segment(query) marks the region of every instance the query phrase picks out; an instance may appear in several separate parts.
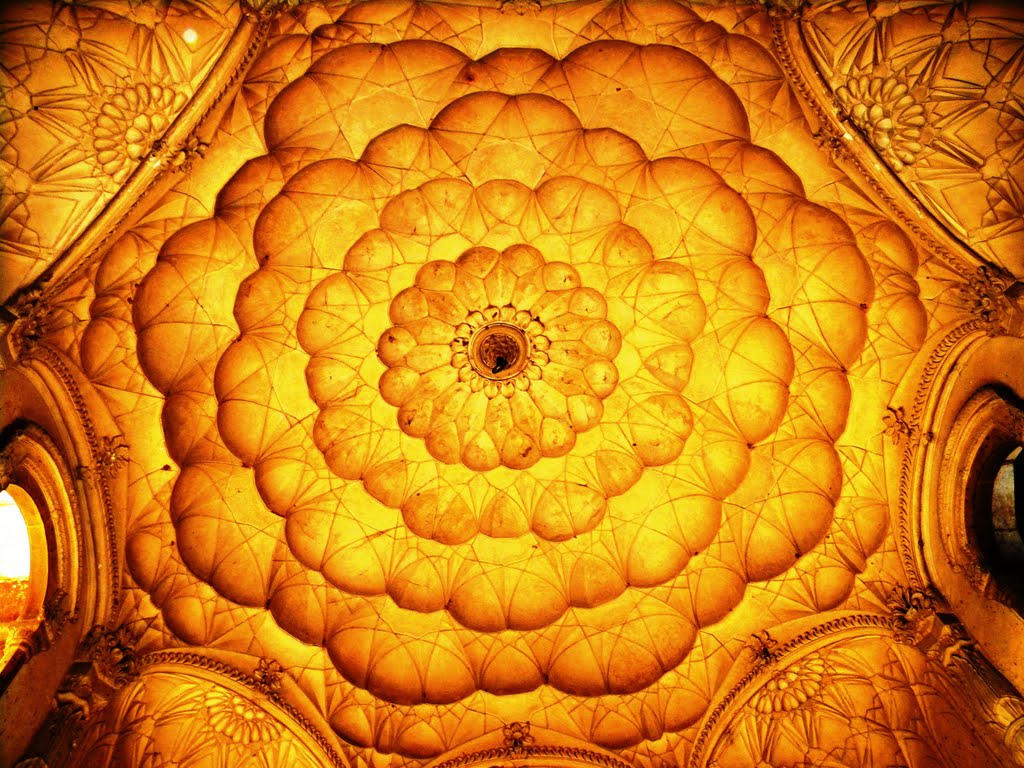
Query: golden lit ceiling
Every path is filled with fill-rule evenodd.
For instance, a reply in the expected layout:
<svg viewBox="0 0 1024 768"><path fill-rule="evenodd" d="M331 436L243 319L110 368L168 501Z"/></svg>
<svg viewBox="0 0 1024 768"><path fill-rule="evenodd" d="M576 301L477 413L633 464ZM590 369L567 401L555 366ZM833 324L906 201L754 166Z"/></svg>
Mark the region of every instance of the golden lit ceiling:
<svg viewBox="0 0 1024 768"><path fill-rule="evenodd" d="M800 25L813 60L855 129L863 132L885 162L926 210L979 255L1018 275L1022 267L1020 245L1024 223L1021 168L1024 71L1021 60L1022 10L1009 1L986 4L916 3L912 13L900 2L878 2L866 13L860 4L825 3L806 13Z"/></svg>
<svg viewBox="0 0 1024 768"><path fill-rule="evenodd" d="M49 263L67 249L108 202L138 164L147 156L209 72L241 15L239 5L229 2L125 2L100 0L86 3L21 2L8 4L0 13L3 102L0 108L0 158L5 174L0 249L3 261L3 298L38 276Z"/></svg>
<svg viewBox="0 0 1024 768"><path fill-rule="evenodd" d="M732 714L736 726L705 754L726 694L751 667L751 636L787 639L839 613L887 614L890 593L909 582L893 526L897 387L928 338L971 308L950 298L981 256L1009 270L1020 268L1018 47L998 35L1021 19L986 23L994 44L983 50L967 21L926 2L895 15L867 14L862 3L824 3L798 21L776 9L663 2L372 2L232 6L98 2L4 13L6 167L5 296L48 277L47 311L32 332L79 370L106 421L123 562L119 622L131 626L138 655L178 648L275 660L349 764L422 765L502 730L517 750L526 743L510 722L642 766L794 764L810 744L814 765L932 764L940 750L905 751L897 732L962 727L923 652L897 645L884 622L782 666ZM144 733L155 744L199 737L246 745L223 765L282 735L243 694L164 671L126 691L91 733ZM959 108L947 82L967 54L984 58L996 107ZM177 691L215 713L184 738L164 712ZM784 744L762 729L794 712L831 713ZM790 58L802 32L822 79L809 87ZM839 103L852 133L828 134L822 114ZM891 695L905 708L863 724L862 711L885 707ZM160 137L180 112L192 121L171 144ZM235 57L235 70L203 81L219 57ZM972 165L956 141L998 160ZM937 34L947 54L921 59ZM856 762L848 743L874 745ZM83 267L55 257L70 246ZM88 223L106 205L106 230ZM39 298L13 303L31 315Z"/></svg>

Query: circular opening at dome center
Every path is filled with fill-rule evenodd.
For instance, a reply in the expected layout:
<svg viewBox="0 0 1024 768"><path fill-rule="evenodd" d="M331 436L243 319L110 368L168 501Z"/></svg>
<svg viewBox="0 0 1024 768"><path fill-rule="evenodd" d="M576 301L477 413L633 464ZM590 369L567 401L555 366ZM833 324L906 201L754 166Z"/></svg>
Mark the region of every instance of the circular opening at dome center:
<svg viewBox="0 0 1024 768"><path fill-rule="evenodd" d="M522 329L509 323L495 322L484 326L474 333L470 341L469 359L472 367L479 375L492 380L504 380L514 377L524 369L529 361L529 345L526 335Z"/></svg>

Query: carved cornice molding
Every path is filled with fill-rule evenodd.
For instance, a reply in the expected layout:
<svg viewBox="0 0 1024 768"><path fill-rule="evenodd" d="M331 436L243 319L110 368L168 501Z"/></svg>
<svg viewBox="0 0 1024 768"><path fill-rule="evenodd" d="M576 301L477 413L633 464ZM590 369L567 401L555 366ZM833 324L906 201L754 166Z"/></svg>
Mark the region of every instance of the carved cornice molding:
<svg viewBox="0 0 1024 768"><path fill-rule="evenodd" d="M433 768L453 768L508 759L513 759L519 764L537 763L550 765L552 761L579 763L600 766L604 768L636 768L633 765L613 758L603 753L578 747L569 747L557 745L530 745L517 749L511 746L497 747L459 756L434 765Z"/></svg>
<svg viewBox="0 0 1024 768"><path fill-rule="evenodd" d="M986 335L986 326L979 317L957 326L945 334L935 346L921 369L913 399L909 406L899 406L888 409L893 415L886 425L904 437L916 436L917 439L893 439L900 449L896 519L896 543L907 577L914 588L924 590L928 582L919 544L919 525L915 522L916 486L919 473L918 461L923 450L934 438L930 425L930 405L937 398L937 390L950 366L955 364L954 350L961 350L972 341L976 341Z"/></svg>

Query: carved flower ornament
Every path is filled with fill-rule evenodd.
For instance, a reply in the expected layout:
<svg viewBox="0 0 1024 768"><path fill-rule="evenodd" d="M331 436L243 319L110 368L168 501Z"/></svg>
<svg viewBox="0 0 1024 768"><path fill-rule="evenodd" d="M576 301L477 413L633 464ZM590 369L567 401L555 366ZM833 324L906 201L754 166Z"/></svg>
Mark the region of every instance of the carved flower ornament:
<svg viewBox="0 0 1024 768"><path fill-rule="evenodd" d="M140 83L115 91L103 103L93 126L93 145L97 153L96 157L103 171L117 180L121 180L135 164L146 157L156 141L161 138L187 100L186 95L168 86Z"/></svg>
<svg viewBox="0 0 1024 768"><path fill-rule="evenodd" d="M222 688L214 688L207 692L203 702L206 709L210 727L217 733L222 734L232 741L247 745L256 742L269 742L281 735L281 726L253 701Z"/></svg>
<svg viewBox="0 0 1024 768"><path fill-rule="evenodd" d="M894 77L870 77L863 75L851 79L836 89L836 95L849 111L853 121L866 135L870 143L890 164L896 172L913 163L917 155L922 149L922 130L926 122L923 106L917 103L910 94L908 86Z"/></svg>
<svg viewBox="0 0 1024 768"><path fill-rule="evenodd" d="M827 669L824 661L819 658L811 658L790 665L785 669L775 672L755 695L753 705L758 712L765 713L791 711L797 709L816 695L821 688Z"/></svg>

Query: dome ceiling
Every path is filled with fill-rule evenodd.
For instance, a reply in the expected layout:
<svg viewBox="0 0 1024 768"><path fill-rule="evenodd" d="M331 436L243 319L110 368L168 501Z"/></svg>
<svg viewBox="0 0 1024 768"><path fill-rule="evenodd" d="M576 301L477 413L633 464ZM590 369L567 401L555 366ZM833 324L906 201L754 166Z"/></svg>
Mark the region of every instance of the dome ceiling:
<svg viewBox="0 0 1024 768"><path fill-rule="evenodd" d="M98 1L71 4L34 1L7 4L0 11L0 82L4 95L0 118L0 166L3 170L5 197L0 238L1 297L6 300L16 289L28 285L81 235L86 225L103 210L140 161L145 159L203 80L221 53L241 14L239 6L226 0L183 3Z"/></svg>
<svg viewBox="0 0 1024 768"><path fill-rule="evenodd" d="M162 609L171 632L202 644L225 612L268 613L296 648L320 647L330 720L344 739L380 751L426 758L496 726L499 711L565 728L605 747L625 747L695 723L736 641L790 611L812 612L842 604L885 530L885 497L852 489L880 471L880 451L842 438L852 404L874 395L857 387L864 368L879 366L879 350L910 351L925 327L911 277L917 254L899 231L868 211L854 229L807 194L797 171L750 135L751 78L781 84L777 66L764 49L677 6L552 8L556 41L529 34L531 17L506 16L499 23L519 28L517 48L471 45L490 11L436 6L358 6L308 42L310 66L253 115L268 147L225 181L213 216L171 234L132 303L141 368L162 396L163 436L179 472L170 494L164 534L145 527L129 540L129 564ZM173 588L150 563L156 539L175 539ZM778 111L774 133L807 131L796 107ZM264 53L254 70L285 66L295 47L281 44ZM655 28L662 44L640 46ZM721 51L740 47L724 67Z"/></svg>
<svg viewBox="0 0 1024 768"><path fill-rule="evenodd" d="M687 7L673 2L468 3L374 2L300 6L268 20L249 10L268 35L239 84L203 128L204 156L147 199L146 212L87 269L67 279L50 336L97 390L123 440L125 491L125 616L140 624L144 649L199 646L277 660L333 729L352 764L422 764L515 722L588 743L644 766L684 764L752 636L833 610L884 610L885 597L903 578L891 527L883 413L926 335L960 308L924 309L917 272L948 282L954 271L926 255L829 155L772 52L770 20L755 9ZM795 662L794 696L813 697L836 667L825 654ZM782 673L747 709L763 713L792 709ZM722 765L745 764L747 745L723 745Z"/></svg>

